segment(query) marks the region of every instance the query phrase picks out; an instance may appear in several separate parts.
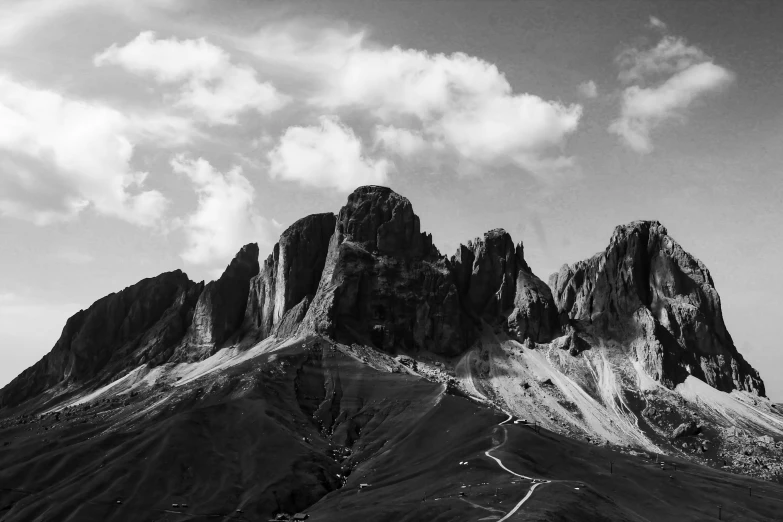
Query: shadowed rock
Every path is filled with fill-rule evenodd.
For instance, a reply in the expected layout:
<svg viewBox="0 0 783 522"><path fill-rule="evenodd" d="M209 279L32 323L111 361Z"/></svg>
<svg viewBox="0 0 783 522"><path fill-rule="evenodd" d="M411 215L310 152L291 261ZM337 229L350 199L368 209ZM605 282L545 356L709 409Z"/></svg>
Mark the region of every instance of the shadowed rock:
<svg viewBox="0 0 783 522"><path fill-rule="evenodd" d="M184 343L179 347L174 360L200 360L212 354L241 327L250 290L250 280L259 273L258 247L254 242L243 247L234 258L219 279L208 283L199 297L193 316L193 320Z"/></svg>
<svg viewBox="0 0 783 522"><path fill-rule="evenodd" d="M698 426L696 422L692 420L681 424L673 431L672 436L674 439L683 437L687 436L696 435L700 431Z"/></svg>
<svg viewBox="0 0 783 522"><path fill-rule="evenodd" d="M500 320L507 321L510 331L520 339L531 339L539 343L547 342L557 335L559 327L556 307L549 287L534 274L524 259L524 250L521 243L515 247L510 235L504 229L495 229L486 233L483 238L477 238L466 246L461 245L452 260L453 269L464 307L471 316L483 319L491 323Z"/></svg>
<svg viewBox="0 0 783 522"><path fill-rule="evenodd" d="M300 332L317 332L352 341L366 342L390 352L430 350L435 353L456 354L466 349L468 337L462 327L458 292L448 263L432 244L431 236L420 232L419 219L408 200L385 187L368 186L359 188L351 194L339 214L318 290L303 322Z"/></svg>
<svg viewBox="0 0 783 522"><path fill-rule="evenodd" d="M143 280L117 293L110 294L97 301L86 310L81 310L67 321L60 337L51 351L38 362L23 372L0 391L0 406L14 406L50 388L83 383L97 377L106 379L147 362L154 364L166 359L181 340L191 322L196 301L203 287L203 283L194 283L182 272L178 270Z"/></svg>
<svg viewBox="0 0 783 522"><path fill-rule="evenodd" d="M414 214L412 206L408 200L386 187L376 186L358 187L349 197L346 204L341 210L337 219L337 231L344 240L357 244L369 252L404 259L419 259L440 256L433 247L431 235L421 233L419 217Z"/></svg>

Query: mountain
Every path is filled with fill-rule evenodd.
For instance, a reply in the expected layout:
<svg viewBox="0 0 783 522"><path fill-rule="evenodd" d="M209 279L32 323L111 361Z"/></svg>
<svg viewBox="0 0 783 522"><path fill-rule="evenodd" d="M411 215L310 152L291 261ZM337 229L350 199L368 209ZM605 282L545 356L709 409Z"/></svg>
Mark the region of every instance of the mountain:
<svg viewBox="0 0 783 522"><path fill-rule="evenodd" d="M566 265L550 279L559 310L571 321L626 343L634 349L636 358L649 376L671 388L684 381L687 375L693 375L717 389L728 392L738 389L764 396L764 385L758 373L739 354L723 321L720 299L709 271L703 263L683 250L659 222L639 221L616 228L605 251L588 260L571 265Z"/></svg>
<svg viewBox="0 0 783 522"><path fill-rule="evenodd" d="M203 291L205 285L192 283L183 272L178 270L144 280L115 294L111 294L99 300L86 310L81 310L67 321L62 333L52 350L37 363L26 370L0 391L0 406L14 406L29 399L63 393L89 382L99 383L141 365L168 358L172 349L190 327L196 303Z"/></svg>
<svg viewBox="0 0 783 522"><path fill-rule="evenodd" d="M264 519L306 510L313 520L473 520L477 519L700 520L719 502L749 520L770 520L780 507L783 464L783 410L765 398L762 378L739 354L723 321L720 300L707 267L681 248L658 221L640 221L617 227L605 251L551 275L548 286L525 262L523 245L499 228L461 245L452 257L441 255L407 199L385 187L371 186L356 189L338 214L311 214L290 226L262 263L256 244L245 245L215 282L193 283L180 270L159 275L106 297L70 318L52 351L0 391L0 520L136 520L159 516L179 520L237 517ZM678 474L663 473L652 459L678 464ZM607 461L622 472L622 482L606 471Z"/></svg>

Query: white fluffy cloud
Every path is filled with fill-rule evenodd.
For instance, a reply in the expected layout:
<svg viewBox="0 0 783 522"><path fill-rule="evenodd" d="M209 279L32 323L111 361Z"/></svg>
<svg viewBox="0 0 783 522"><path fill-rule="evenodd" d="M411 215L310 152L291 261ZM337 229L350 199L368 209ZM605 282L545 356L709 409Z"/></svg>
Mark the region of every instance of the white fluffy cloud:
<svg viewBox="0 0 783 522"><path fill-rule="evenodd" d="M610 131L621 136L630 147L639 152L648 152L652 150L652 145L650 131L666 120L684 118L682 111L688 107L696 98L708 92L716 90L730 83L734 75L725 69L710 62L705 62L685 69L677 73L662 84L649 88L631 86L624 90L620 118L611 124Z"/></svg>
<svg viewBox="0 0 783 522"><path fill-rule="evenodd" d="M248 47L262 59L278 66L289 66L302 71L311 90L309 98L311 105L329 111L360 110L374 118L384 130L375 141L401 146L406 149L419 147L421 138L440 151L450 153L466 161L482 165L513 164L531 170L537 170L541 164L562 164L560 149L568 136L576 130L581 116L580 105L566 105L530 94L514 92L506 77L494 64L463 53L433 54L418 50L375 46L366 42L363 33L341 34L335 31L321 32L309 37L297 33L288 26L283 30L265 29ZM394 128L397 136L390 136L388 128ZM408 130L407 138L399 133Z"/></svg>
<svg viewBox="0 0 783 522"><path fill-rule="evenodd" d="M232 258L242 245L252 242L271 242L276 225L259 215L254 206L255 198L255 190L249 181L242 173L241 167L235 166L225 173L218 172L209 162L202 158L194 160L178 154L171 162L174 171L187 177L192 183L198 198L197 210L187 217L182 224L186 234L187 246L181 256L186 262L199 265L207 265L217 263L223 264Z"/></svg>
<svg viewBox="0 0 783 522"><path fill-rule="evenodd" d="M0 214L27 220L42 225L73 218L90 205L99 213L116 217L138 225L151 226L158 222L167 204L166 198L157 190L143 190L147 173L134 170L131 163L135 142L157 135L161 128L145 127L143 118L135 120L105 105L66 98L60 94L20 83L7 76L0 75L0 168L2 172L0 179Z"/></svg>
<svg viewBox="0 0 783 522"><path fill-rule="evenodd" d="M375 129L375 146L398 154L402 156L411 156L424 151L434 146L436 147L439 145L430 143L423 137L421 132L411 130L388 125L377 125Z"/></svg>
<svg viewBox="0 0 783 522"><path fill-rule="evenodd" d="M649 49L641 49L634 47L625 48L617 57L616 62L620 69L618 77L622 83L645 82L655 81L686 69L696 64L712 60L702 50L695 46L690 45L683 38L666 35L660 40L656 46Z"/></svg>
<svg viewBox="0 0 783 522"><path fill-rule="evenodd" d="M303 185L345 191L350 191L360 185L385 183L390 165L386 160L372 160L364 157L362 150L362 142L351 129L342 124L337 117L323 116L319 118L319 124L307 127L293 126L287 129L274 149L267 154L270 165L270 175L274 178L295 181Z"/></svg>
<svg viewBox="0 0 783 522"><path fill-rule="evenodd" d="M213 124L235 124L239 113L253 109L261 114L267 114L281 109L288 101L288 97L281 94L270 82L259 82L253 69L247 66L233 64L228 53L203 38L195 40L157 39L153 32L147 31L139 34L135 39L123 46L112 45L94 58L94 65L117 64L135 74L152 76L158 82L164 84L181 84L176 103L192 110Z"/></svg>
<svg viewBox="0 0 783 522"><path fill-rule="evenodd" d="M617 135L632 149L641 153L649 153L653 148L651 134L655 128L668 121L686 121L686 111L694 101L709 93L716 92L724 88L734 80L734 73L714 63L712 58L697 47L690 45L682 38L666 35L651 49L627 48L619 54L616 61L620 69L619 80L627 86L623 90L620 116L610 124L609 131ZM651 18L651 24L663 31L666 25L656 25Z"/></svg>

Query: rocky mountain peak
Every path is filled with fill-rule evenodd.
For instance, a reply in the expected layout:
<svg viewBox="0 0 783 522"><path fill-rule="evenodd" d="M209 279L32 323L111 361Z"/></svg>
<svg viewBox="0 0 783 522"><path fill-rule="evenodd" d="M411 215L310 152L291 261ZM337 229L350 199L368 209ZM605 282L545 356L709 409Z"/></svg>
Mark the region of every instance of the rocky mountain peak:
<svg viewBox="0 0 783 522"><path fill-rule="evenodd" d="M550 291L546 284L533 274L524 257L524 248L521 242L515 246L511 236L502 227L488 231L482 238L477 238L465 245L461 245L451 261L463 305L470 315L490 322L507 321L510 331L521 339L530 338L537 342L546 342L556 336L559 326L556 307Z"/></svg>
<svg viewBox="0 0 783 522"><path fill-rule="evenodd" d="M235 278L244 279L252 276L258 273L259 267L259 246L255 243L250 243L243 246L235 256L222 274L220 280L224 281L228 278Z"/></svg>
<svg viewBox="0 0 783 522"><path fill-rule="evenodd" d="M419 258L430 256L433 252L432 239L430 235L421 233L419 217L413 212L413 208L409 201L389 188L378 186L365 186L357 188L349 197L346 204L341 210L337 218L337 231L341 236L341 241L346 240L360 245L370 252L377 252L381 254L407 258Z"/></svg>
<svg viewBox="0 0 783 522"><path fill-rule="evenodd" d="M610 247L628 239L633 236L646 237L660 237L669 235L667 229L659 221L653 220L638 220L625 224L616 226L609 242Z"/></svg>
<svg viewBox="0 0 783 522"><path fill-rule="evenodd" d="M251 243L242 247L218 279L207 284L198 299L186 340L177 350L175 360L197 360L211 355L238 330L244 317L251 279L259 273L259 249L257 244Z"/></svg>
<svg viewBox="0 0 783 522"><path fill-rule="evenodd" d="M83 384L93 379L107 379L146 362L154 362L169 355L188 328L196 301L203 287L202 283L193 283L180 269L145 279L118 292L107 295L68 319L60 337L50 352L6 386L0 391L0 405L16 405L49 389Z"/></svg>
<svg viewBox="0 0 783 522"><path fill-rule="evenodd" d="M297 221L283 232L271 255L266 259L259 274L251 280L244 322L242 330L253 334L253 339L262 339L274 334L277 326L292 321L284 321L284 316L291 310L298 306L297 313L303 315L318 288L324 267L331 237L335 232L336 216L331 213L310 215Z"/></svg>
<svg viewBox="0 0 783 522"><path fill-rule="evenodd" d="M315 332L348 341L370 344L389 352L411 352L427 350L437 353L459 353L468 347L468 338L462 327L458 292L449 266L432 244L431 236L421 232L419 220L408 200L386 187L367 186L359 188L352 193L338 215L318 290L300 327L300 332Z"/></svg>
<svg viewBox="0 0 783 522"><path fill-rule="evenodd" d="M764 386L757 372L738 353L724 323L719 297L711 276L705 265L684 250L667 232L666 228L657 221L637 221L616 228L605 251L585 261L565 266L550 278L550 285L559 310L570 320L585 325L605 336L629 343L648 374L671 388L691 374L724 392L739 389L764 395Z"/></svg>
<svg viewBox="0 0 783 522"><path fill-rule="evenodd" d="M517 266L516 251L511 237L502 227L488 231L482 238L476 238L468 243L467 247L461 245L456 255L451 258L458 280L462 283L460 289L463 296L463 304L474 316L490 318L500 317L513 306Z"/></svg>

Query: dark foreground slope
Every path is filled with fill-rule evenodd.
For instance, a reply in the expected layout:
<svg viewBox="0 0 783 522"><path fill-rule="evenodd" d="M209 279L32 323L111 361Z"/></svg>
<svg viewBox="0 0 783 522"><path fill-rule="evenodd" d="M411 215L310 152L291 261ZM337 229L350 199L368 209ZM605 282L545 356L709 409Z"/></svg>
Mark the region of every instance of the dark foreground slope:
<svg viewBox="0 0 783 522"><path fill-rule="evenodd" d="M404 370L402 364L380 372L366 363L375 352L359 348L349 349L315 337L212 371L198 370L150 388L143 379L125 381L57 414L3 420L0 436L0 521L266 520L278 514L305 511L315 520L500 520L526 496L534 482L511 474L485 453L500 460L510 472L546 480L508 520L702 520L714 516L717 504L723 504L723 520L773 520L783 509L783 486L733 475L681 461L675 473L668 462L664 471L648 456L596 447L522 424L504 423L508 416Z"/></svg>

